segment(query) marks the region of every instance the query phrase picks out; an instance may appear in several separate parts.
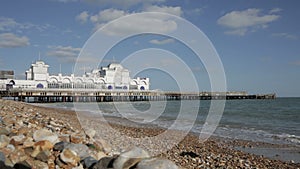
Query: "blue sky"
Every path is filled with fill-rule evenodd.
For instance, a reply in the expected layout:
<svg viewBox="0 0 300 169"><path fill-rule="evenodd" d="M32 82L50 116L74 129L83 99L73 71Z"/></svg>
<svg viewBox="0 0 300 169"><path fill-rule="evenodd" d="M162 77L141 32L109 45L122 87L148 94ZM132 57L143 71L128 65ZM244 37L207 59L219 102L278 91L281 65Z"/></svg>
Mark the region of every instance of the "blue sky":
<svg viewBox="0 0 300 169"><path fill-rule="evenodd" d="M0 70L14 70L17 78L24 79L24 72L32 62L40 58L50 65L50 74L58 73L61 65L63 74L70 74L79 53L86 42L97 29L109 22L120 17L142 12L166 12L183 18L195 25L209 38L217 51L223 64L226 76L228 90L233 91L244 90L254 94L259 93L270 93L275 92L280 96L300 96L300 44L300 19L300 2L296 0L285 1L277 0L249 0L245 1L239 0L226 1L206 0L131 0L124 1L114 0L30 0L23 1L11 0L2 0L0 7ZM105 65L113 58L119 61L131 53L141 49L156 48L167 50L179 55L191 68L200 86L200 90L209 90L208 76L202 64L195 64L195 55L177 41L168 37L153 35L131 37L124 41L105 56L105 61L99 65ZM176 90L175 80L166 74L155 70L145 70L139 75L152 77L152 88L159 88L165 90ZM146 26L148 28L172 29L172 25L164 24L165 27L154 23ZM161 60L162 63L172 65L172 60ZM86 69L89 69L88 59L79 61L87 63ZM148 58L150 53L145 52Z"/></svg>

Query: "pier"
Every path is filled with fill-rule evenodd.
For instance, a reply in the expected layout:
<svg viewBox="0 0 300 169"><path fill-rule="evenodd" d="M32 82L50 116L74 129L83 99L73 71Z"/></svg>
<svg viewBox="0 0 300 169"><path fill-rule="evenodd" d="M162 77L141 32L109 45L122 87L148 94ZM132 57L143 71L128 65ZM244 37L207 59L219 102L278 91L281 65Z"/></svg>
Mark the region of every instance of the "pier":
<svg viewBox="0 0 300 169"><path fill-rule="evenodd" d="M33 89L29 89L23 88L17 89L15 88L10 90L0 91L0 98L9 98L15 100L26 102L37 102L41 103L62 102L109 102L116 101L120 102L135 101L150 101L173 100L226 100L249 99L275 99L277 94L268 94L250 95L245 92L169 92L171 91L166 92L155 90L149 90L145 91L137 90L126 90L128 91L120 90L108 90L86 89L82 90L78 89L52 89L48 88L40 89L37 88Z"/></svg>
<svg viewBox="0 0 300 169"><path fill-rule="evenodd" d="M112 63L105 67L97 68L80 76L75 74L67 75L63 75L60 73L57 75L49 75L48 70L49 66L43 61L39 60L30 65L29 69L25 72L26 78L23 80L14 79L14 71L0 71L0 98L4 98L27 102L38 102L42 103L61 102L101 102L124 101L149 101L172 100L223 100L246 99L276 99L276 94L268 94L250 95L246 92L243 91L239 92L185 92L152 90L150 88L150 78L146 77L141 77L131 78L129 74L129 70L125 68L119 63Z"/></svg>

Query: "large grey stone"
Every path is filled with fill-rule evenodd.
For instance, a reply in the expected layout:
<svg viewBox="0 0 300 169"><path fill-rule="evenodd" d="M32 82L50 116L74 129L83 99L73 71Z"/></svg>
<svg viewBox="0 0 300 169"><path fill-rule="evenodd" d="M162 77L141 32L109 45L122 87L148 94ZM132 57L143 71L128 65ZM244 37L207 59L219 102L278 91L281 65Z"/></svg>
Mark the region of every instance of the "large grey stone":
<svg viewBox="0 0 300 169"><path fill-rule="evenodd" d="M16 163L13 168L16 169L31 169L32 168L26 161L22 161L17 163Z"/></svg>
<svg viewBox="0 0 300 169"><path fill-rule="evenodd" d="M154 159L145 159L139 162L136 168L137 169L178 169L178 165L177 167L172 161L164 159L156 158L152 158Z"/></svg>
<svg viewBox="0 0 300 169"><path fill-rule="evenodd" d="M0 127L0 135L9 135L10 133L9 129L5 127Z"/></svg>
<svg viewBox="0 0 300 169"><path fill-rule="evenodd" d="M65 148L67 148L77 153L77 155L81 158L79 159L83 159L89 156L89 150L88 146L87 146L83 144L77 144L69 143L71 144L67 144Z"/></svg>
<svg viewBox="0 0 300 169"><path fill-rule="evenodd" d="M58 138L57 134L50 131L46 129L42 129L35 131L33 135L33 139L37 142L37 141L46 140L50 141L53 145L58 142Z"/></svg>
<svg viewBox="0 0 300 169"><path fill-rule="evenodd" d="M113 167L113 163L115 159L114 157L103 157L105 158L101 158L97 163L92 166L92 169L112 169Z"/></svg>
<svg viewBox="0 0 300 169"><path fill-rule="evenodd" d="M63 162L68 163L72 165L76 166L80 160L80 158L75 151L71 150L66 148L66 149L63 150L60 154L60 158Z"/></svg>
<svg viewBox="0 0 300 169"><path fill-rule="evenodd" d="M53 149L56 151L61 151L69 144L71 143L65 142L61 142L63 141L59 142L55 144Z"/></svg>
<svg viewBox="0 0 300 169"><path fill-rule="evenodd" d="M2 148L6 147L9 143L10 142L10 138L5 135L0 135L0 148Z"/></svg>
<svg viewBox="0 0 300 169"><path fill-rule="evenodd" d="M135 147L130 150L126 152L120 154L120 156L114 161L113 165L114 169L128 169L133 166L137 164L140 161L145 158L149 158L150 156L147 151L144 150L140 148L136 147Z"/></svg>
<svg viewBox="0 0 300 169"><path fill-rule="evenodd" d="M0 168L3 169L12 169L12 167L6 166L5 163L5 159L6 159L4 154L1 152L0 153Z"/></svg>
<svg viewBox="0 0 300 169"><path fill-rule="evenodd" d="M81 163L82 163L85 168L90 168L92 166L96 163L97 163L97 160L94 158L90 156L85 158L84 158Z"/></svg>
<svg viewBox="0 0 300 169"><path fill-rule="evenodd" d="M0 154L0 161L5 162L5 156L1 151Z"/></svg>
<svg viewBox="0 0 300 169"><path fill-rule="evenodd" d="M46 151L42 151L37 154L35 158L38 160L45 162L47 162L48 161L51 154L52 153L48 150L44 150Z"/></svg>

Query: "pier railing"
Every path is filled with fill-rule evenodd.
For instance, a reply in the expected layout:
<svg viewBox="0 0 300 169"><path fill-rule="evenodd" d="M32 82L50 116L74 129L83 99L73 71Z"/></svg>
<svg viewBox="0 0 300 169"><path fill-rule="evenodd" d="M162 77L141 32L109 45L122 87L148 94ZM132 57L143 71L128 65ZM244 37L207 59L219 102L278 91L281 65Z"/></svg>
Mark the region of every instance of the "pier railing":
<svg viewBox="0 0 300 169"><path fill-rule="evenodd" d="M268 94L250 95L245 92L183 92L171 91L149 90L110 90L88 89L62 89L44 88L40 89L36 88L14 88L9 90L0 92L0 97L7 97L16 100L30 102L100 102L123 101L148 101L171 100L218 100L249 99L275 99L277 94Z"/></svg>

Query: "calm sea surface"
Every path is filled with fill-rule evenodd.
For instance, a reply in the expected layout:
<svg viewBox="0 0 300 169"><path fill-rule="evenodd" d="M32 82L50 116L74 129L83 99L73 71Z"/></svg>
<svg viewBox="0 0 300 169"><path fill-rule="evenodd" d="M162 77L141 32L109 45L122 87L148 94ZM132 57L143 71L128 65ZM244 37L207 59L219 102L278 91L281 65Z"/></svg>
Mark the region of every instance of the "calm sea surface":
<svg viewBox="0 0 300 169"><path fill-rule="evenodd" d="M220 122L217 128L214 132L214 135L224 137L235 138L247 140L269 142L269 143L290 144L300 146L300 98L278 98L274 100L230 100L226 101L224 111ZM176 121L180 125L176 125L175 128L181 130L188 130L192 125L191 132L200 133L206 121L210 106L210 101L168 101L167 103L163 102L141 102L127 103L123 102L115 103L76 103L75 108L73 103L60 103L42 104L43 106L52 107L57 107L70 109L83 110L92 113L100 113L106 116L124 117L124 118L128 119L128 123L138 123L158 125L158 126L168 128ZM179 109L184 106L183 110ZM196 105L200 105L199 109ZM92 107L98 107L96 109ZM214 113L212 110L212 116Z"/></svg>

